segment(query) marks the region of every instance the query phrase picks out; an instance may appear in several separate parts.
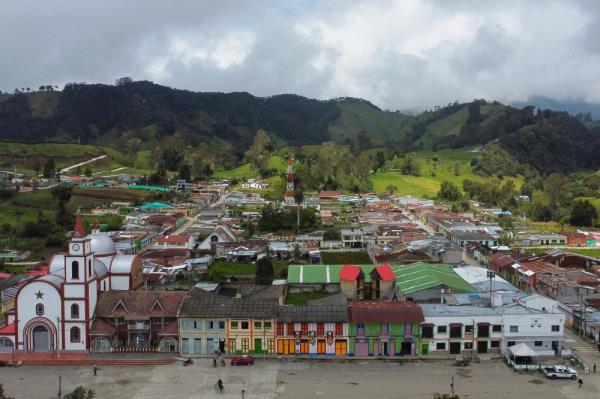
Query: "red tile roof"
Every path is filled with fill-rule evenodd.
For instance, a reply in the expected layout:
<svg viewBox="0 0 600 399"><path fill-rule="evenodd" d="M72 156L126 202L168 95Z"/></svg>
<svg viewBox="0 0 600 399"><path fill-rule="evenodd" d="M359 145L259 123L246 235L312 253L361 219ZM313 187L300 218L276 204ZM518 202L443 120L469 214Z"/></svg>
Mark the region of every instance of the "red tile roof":
<svg viewBox="0 0 600 399"><path fill-rule="evenodd" d="M349 321L352 323L380 323L384 322L391 323L409 323L418 322L420 323L424 321L424 316L421 307L412 302L406 301L389 302L387 301L352 301L349 305Z"/></svg>
<svg viewBox="0 0 600 399"><path fill-rule="evenodd" d="M353 281L357 278L361 271L361 267L354 265L344 265L340 271L339 274L340 280Z"/></svg>
<svg viewBox="0 0 600 399"><path fill-rule="evenodd" d="M90 331L90 335L103 336L112 336L116 331L115 327L106 321L102 319L96 318L93 323Z"/></svg>
<svg viewBox="0 0 600 399"><path fill-rule="evenodd" d="M395 274L391 268L388 264L384 264L386 265L380 265L375 268L383 281L394 281L396 278Z"/></svg>
<svg viewBox="0 0 600 399"><path fill-rule="evenodd" d="M137 317L141 318L158 317L176 317L179 305L187 293L183 291L106 291L99 294L95 313L97 317L118 317L133 318ZM119 306L120 302L124 306Z"/></svg>
<svg viewBox="0 0 600 399"><path fill-rule="evenodd" d="M187 235L177 235L173 234L175 235L159 236L156 241L159 243L176 243L187 242L191 236Z"/></svg>
<svg viewBox="0 0 600 399"><path fill-rule="evenodd" d="M16 331L16 323L11 323L2 328L0 328L0 335L14 335Z"/></svg>
<svg viewBox="0 0 600 399"><path fill-rule="evenodd" d="M163 336L177 336L178 334L178 323L177 321L173 321L165 326L158 334L158 335Z"/></svg>

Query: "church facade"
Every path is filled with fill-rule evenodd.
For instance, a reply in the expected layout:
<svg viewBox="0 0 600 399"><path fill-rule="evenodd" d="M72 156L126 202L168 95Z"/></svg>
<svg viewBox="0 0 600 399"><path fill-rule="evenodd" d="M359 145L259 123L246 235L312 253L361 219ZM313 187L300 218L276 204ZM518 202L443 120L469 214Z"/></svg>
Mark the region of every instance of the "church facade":
<svg viewBox="0 0 600 399"><path fill-rule="evenodd" d="M4 341L11 340L16 351L38 352L67 351L86 351L90 349L90 331L99 293L105 291L123 291L134 290L143 285L142 262L136 255L119 255L111 238L95 229L87 236L82 222L78 214L75 226L66 254L56 254L49 262L49 274L31 280L22 286L17 293L14 310L6 314L8 323L0 332L0 336Z"/></svg>

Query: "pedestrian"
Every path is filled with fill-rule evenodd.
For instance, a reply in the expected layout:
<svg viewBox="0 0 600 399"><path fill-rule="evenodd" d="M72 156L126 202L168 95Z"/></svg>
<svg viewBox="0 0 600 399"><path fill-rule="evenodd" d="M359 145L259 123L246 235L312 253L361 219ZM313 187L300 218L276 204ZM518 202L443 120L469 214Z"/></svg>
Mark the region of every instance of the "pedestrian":
<svg viewBox="0 0 600 399"><path fill-rule="evenodd" d="M93 375L96 376L97 376L97 371L98 369L96 365L94 365L93 368Z"/></svg>
<svg viewBox="0 0 600 399"><path fill-rule="evenodd" d="M593 373L596 373L596 369L597 369L596 363L594 363L593 366Z"/></svg>
<svg viewBox="0 0 600 399"><path fill-rule="evenodd" d="M580 377L578 380L578 388L582 388L583 382L583 381Z"/></svg>

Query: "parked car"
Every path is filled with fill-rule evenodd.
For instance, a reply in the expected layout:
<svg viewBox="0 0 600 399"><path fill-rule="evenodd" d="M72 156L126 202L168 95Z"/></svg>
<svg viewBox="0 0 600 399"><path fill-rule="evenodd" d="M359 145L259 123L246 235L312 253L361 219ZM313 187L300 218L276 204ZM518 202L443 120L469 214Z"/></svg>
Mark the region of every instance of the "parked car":
<svg viewBox="0 0 600 399"><path fill-rule="evenodd" d="M253 365L254 363L254 358L248 355L244 355L239 357L235 357L231 359L231 364L232 366L245 365Z"/></svg>
<svg viewBox="0 0 600 399"><path fill-rule="evenodd" d="M545 376L551 379L559 378L577 380L577 372L573 369L565 366L557 365L552 366L542 366L542 370Z"/></svg>

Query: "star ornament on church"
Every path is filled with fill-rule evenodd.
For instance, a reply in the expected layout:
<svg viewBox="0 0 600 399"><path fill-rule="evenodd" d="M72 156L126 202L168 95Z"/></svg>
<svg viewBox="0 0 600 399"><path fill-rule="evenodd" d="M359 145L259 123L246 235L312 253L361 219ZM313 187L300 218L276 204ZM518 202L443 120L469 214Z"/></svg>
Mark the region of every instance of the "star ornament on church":
<svg viewBox="0 0 600 399"><path fill-rule="evenodd" d="M40 290L39 289L37 293L35 293L36 297L36 299L43 299L43 297L44 293L40 292L42 291Z"/></svg>

